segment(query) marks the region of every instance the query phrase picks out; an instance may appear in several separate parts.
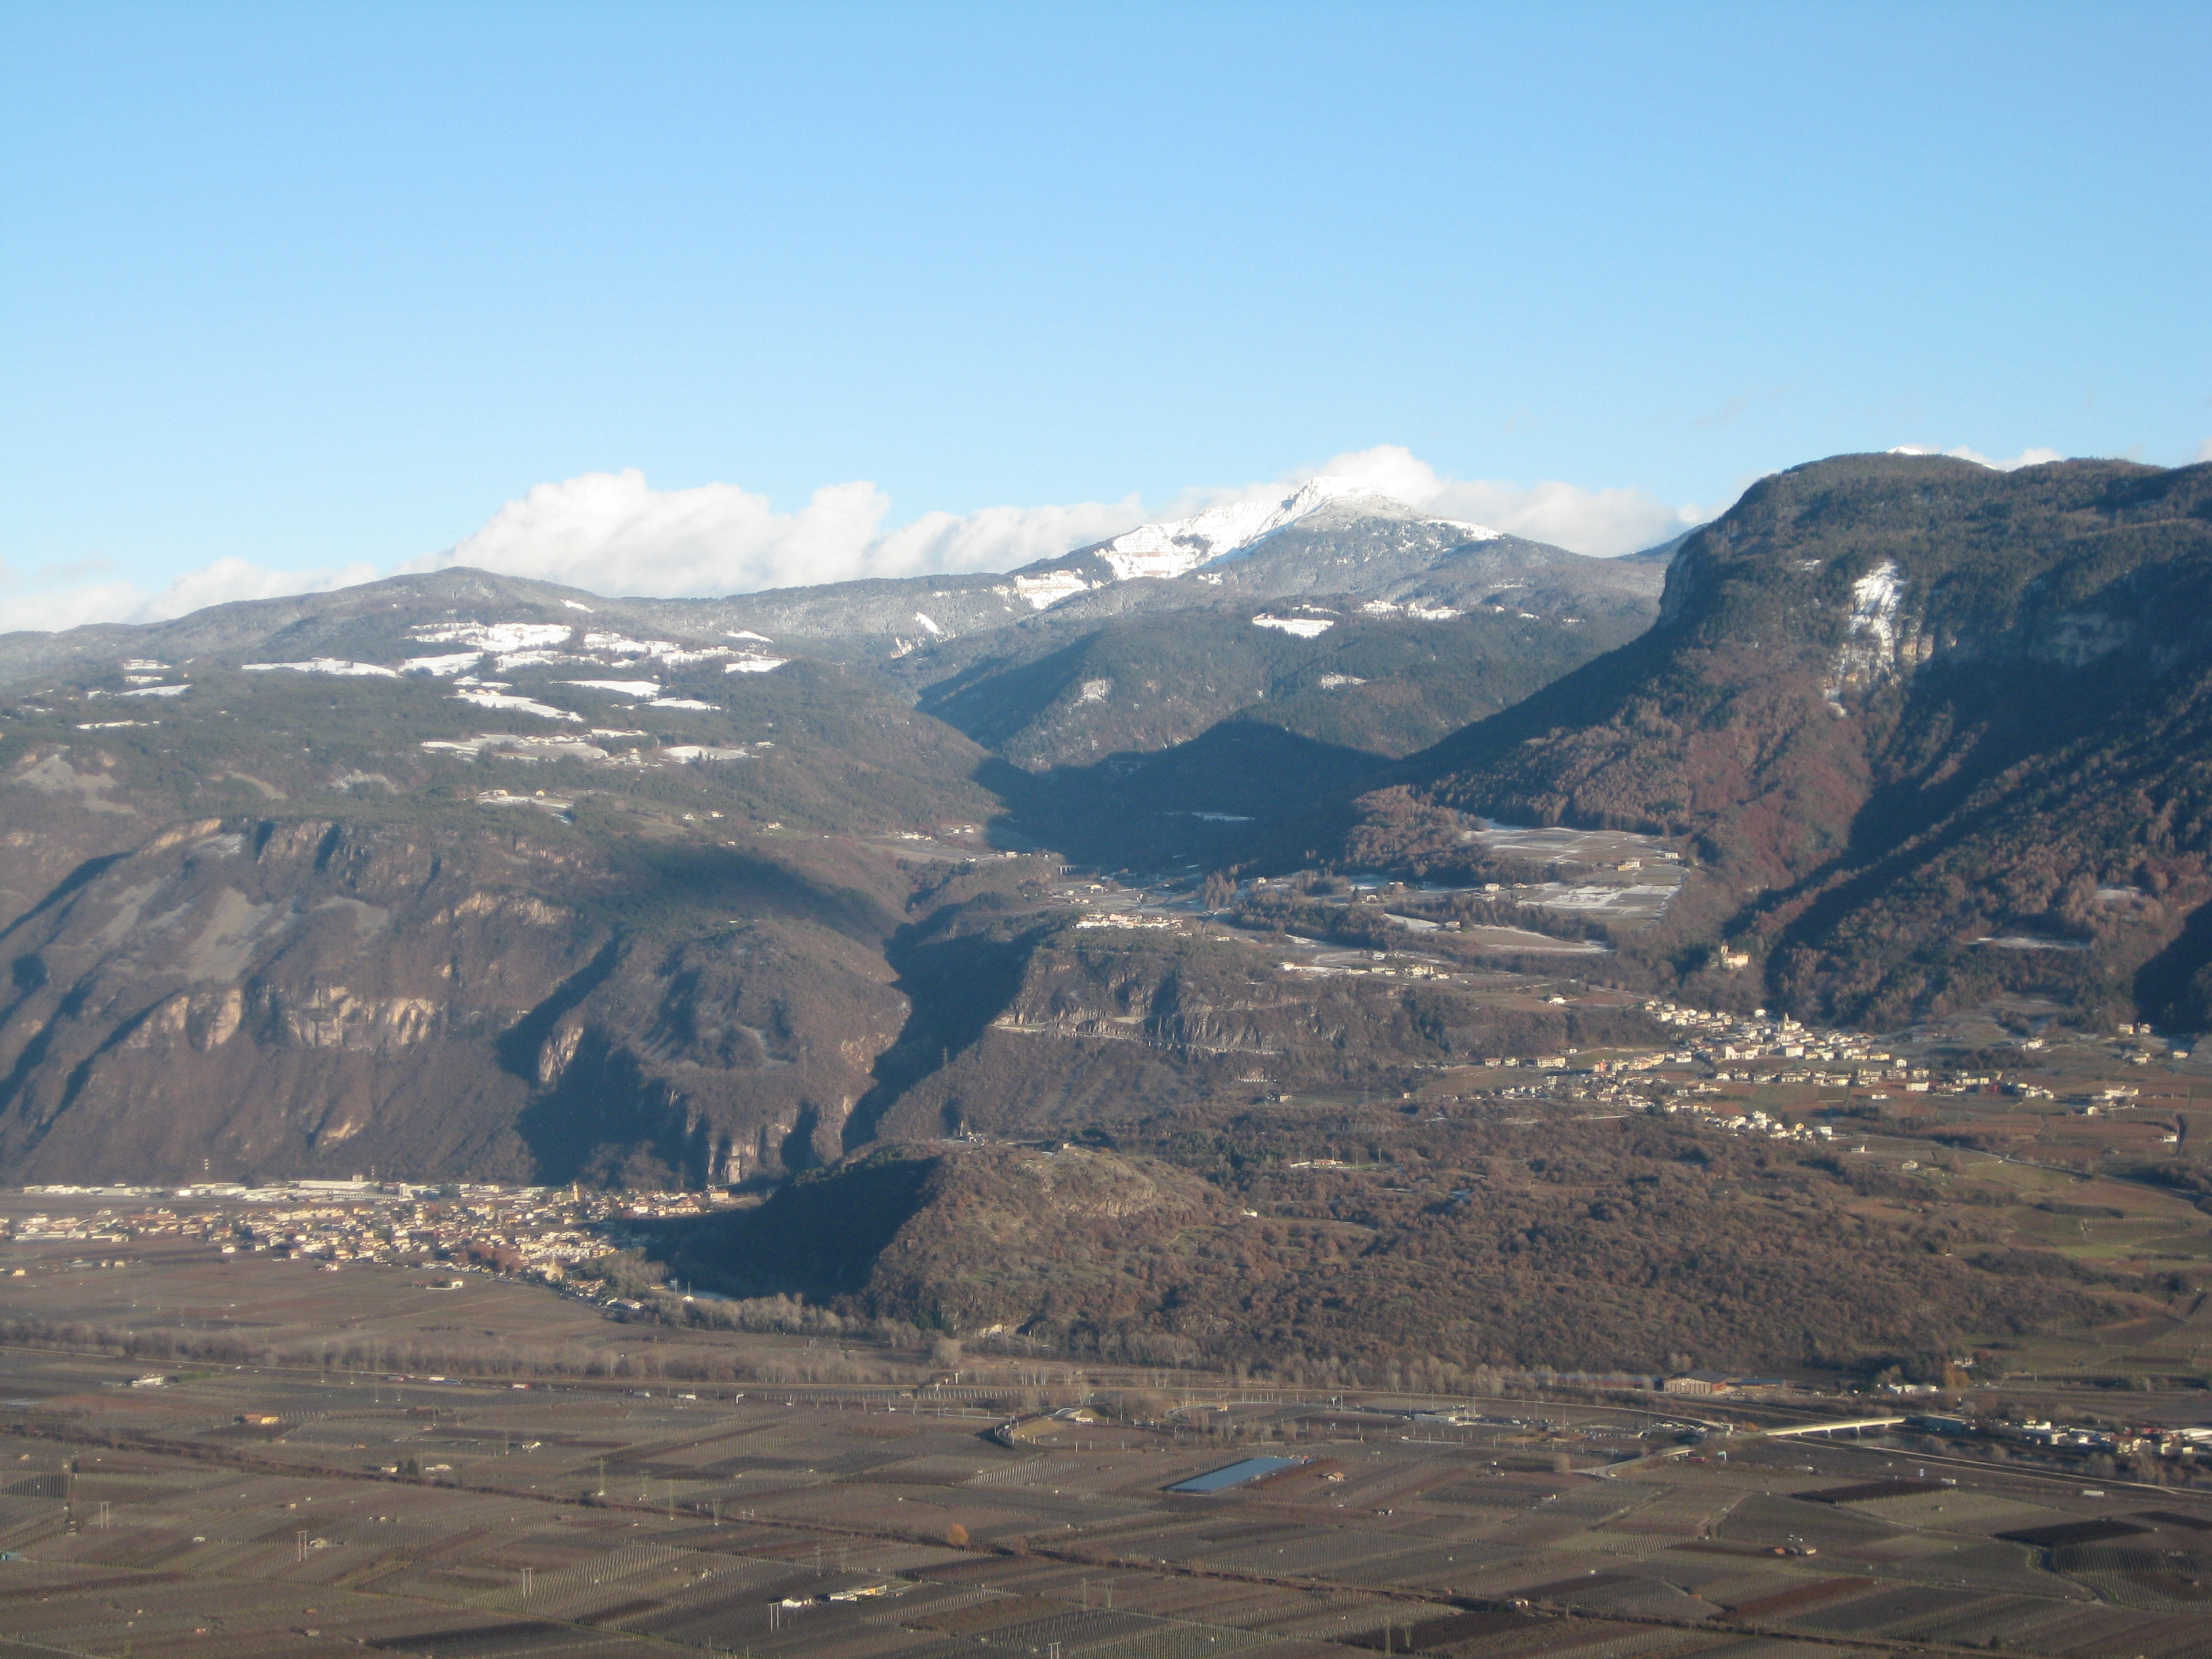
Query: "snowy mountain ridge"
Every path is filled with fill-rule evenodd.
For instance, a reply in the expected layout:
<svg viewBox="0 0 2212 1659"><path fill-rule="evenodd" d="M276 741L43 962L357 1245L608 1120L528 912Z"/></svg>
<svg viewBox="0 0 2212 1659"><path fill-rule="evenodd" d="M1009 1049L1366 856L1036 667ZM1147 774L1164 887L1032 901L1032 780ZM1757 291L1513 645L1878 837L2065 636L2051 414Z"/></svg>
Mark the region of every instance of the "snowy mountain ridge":
<svg viewBox="0 0 2212 1659"><path fill-rule="evenodd" d="M1595 611L1649 611L1663 580L1660 566L1587 557L1421 509L1358 479L1327 474L1268 498L1218 505L996 574L981 572L852 581L705 599L615 598L472 570L393 578L333 592L218 607L138 631L94 627L61 633L0 635L0 676L47 674L75 663L110 670L120 649L167 662L222 653L288 665L327 658L453 679L572 665L579 677L634 678L714 657L732 675L769 673L796 653L841 660L904 664L899 677L909 681L952 642L1009 628L1096 629L1119 617L1328 594L1420 609L1391 613L1437 621L1512 597L1516 611L1589 619Z"/></svg>
<svg viewBox="0 0 2212 1659"><path fill-rule="evenodd" d="M1176 578L1209 564L1239 557L1268 536L1306 517L1332 501L1365 496L1386 499L1371 486L1354 478L1325 474L1310 480L1281 500L1234 502L1209 508L1184 520L1142 526L1112 539L1096 551L1120 580L1136 577ZM1497 539L1501 532L1479 526L1440 520L1466 532L1470 541Z"/></svg>

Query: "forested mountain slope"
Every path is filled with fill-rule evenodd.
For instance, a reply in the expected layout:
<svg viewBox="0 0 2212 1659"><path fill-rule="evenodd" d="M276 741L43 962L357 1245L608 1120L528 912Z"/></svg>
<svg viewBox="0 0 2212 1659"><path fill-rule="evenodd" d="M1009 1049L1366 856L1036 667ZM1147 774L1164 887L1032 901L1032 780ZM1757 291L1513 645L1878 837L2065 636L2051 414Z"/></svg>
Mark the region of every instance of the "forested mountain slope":
<svg viewBox="0 0 2212 1659"><path fill-rule="evenodd" d="M2069 461L2004 473L1942 457L1856 456L1816 463L1761 481L1723 519L1691 535L1672 562L1660 622L1650 632L1411 759L1352 843L1359 856L1431 862L1451 855L1446 808L1536 822L1632 827L1680 838L1704 868L1650 950L1675 970L1696 969L1723 943L1744 948L1771 992L1801 1007L1881 1023L1997 988L2040 989L2067 1002L2206 1023L2212 938L2191 921L2212 897L2212 466L2165 471L2120 462Z"/></svg>

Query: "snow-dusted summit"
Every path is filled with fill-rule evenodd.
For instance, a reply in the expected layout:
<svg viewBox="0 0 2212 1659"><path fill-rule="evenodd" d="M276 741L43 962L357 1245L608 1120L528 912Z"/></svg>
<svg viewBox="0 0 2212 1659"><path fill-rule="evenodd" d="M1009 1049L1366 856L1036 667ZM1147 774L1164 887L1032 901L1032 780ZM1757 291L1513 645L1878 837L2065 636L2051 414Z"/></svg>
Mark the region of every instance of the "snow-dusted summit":
<svg viewBox="0 0 2212 1659"><path fill-rule="evenodd" d="M1310 479L1289 496L1273 501L1263 500L1232 503L1207 509L1186 520L1139 526L1103 544L1096 551L1120 580L1136 577L1176 578L1206 564L1238 556L1267 537L1303 519L1332 501L1364 496L1383 498L1370 486L1354 478L1325 475ZM1470 541L1494 539L1501 533L1479 526L1460 525Z"/></svg>

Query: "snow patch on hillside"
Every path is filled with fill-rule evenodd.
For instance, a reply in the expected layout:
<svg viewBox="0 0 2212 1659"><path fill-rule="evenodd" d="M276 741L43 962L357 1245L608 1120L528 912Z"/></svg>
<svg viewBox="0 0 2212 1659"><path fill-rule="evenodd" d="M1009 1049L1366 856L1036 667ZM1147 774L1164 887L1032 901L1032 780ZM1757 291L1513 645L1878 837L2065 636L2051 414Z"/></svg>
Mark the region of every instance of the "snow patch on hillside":
<svg viewBox="0 0 2212 1659"><path fill-rule="evenodd" d="M526 697L511 696L485 689L463 689L455 693L456 698L482 708L526 713L543 718L581 723L581 716Z"/></svg>
<svg viewBox="0 0 2212 1659"><path fill-rule="evenodd" d="M1437 622L1452 620L1462 613L1448 607L1428 605L1418 600L1409 600L1401 604L1376 599L1360 606L1363 614L1379 617L1403 614L1418 620Z"/></svg>
<svg viewBox="0 0 2212 1659"><path fill-rule="evenodd" d="M619 655L647 656L681 648L674 642L665 641L639 641L615 633L588 631L583 638L586 649L611 653Z"/></svg>
<svg viewBox="0 0 2212 1659"><path fill-rule="evenodd" d="M401 672L440 677L456 675L480 662L484 653L477 649L458 653L406 659L401 665Z"/></svg>
<svg viewBox="0 0 2212 1659"><path fill-rule="evenodd" d="M655 697L660 695L662 688L659 683L653 681L601 679L589 680L562 680L556 684L608 692L636 699Z"/></svg>
<svg viewBox="0 0 2212 1659"><path fill-rule="evenodd" d="M374 665L330 658L318 658L310 660L272 663L252 663L241 665L241 671L249 672L288 672L345 677L398 678L398 671Z"/></svg>
<svg viewBox="0 0 2212 1659"><path fill-rule="evenodd" d="M1032 576L1018 574L1012 581L1012 592L1035 609L1041 610L1078 594L1090 591L1090 585L1073 571L1055 570Z"/></svg>
<svg viewBox="0 0 2212 1659"><path fill-rule="evenodd" d="M1857 579L1851 586L1851 610L1846 620L1847 638L1838 648L1831 669L1831 682L1824 690L1824 699L1836 713L1843 713L1839 695L1845 687L1868 687L1893 674L1899 665L1899 616L1905 586L1898 564L1887 559L1881 565Z"/></svg>
<svg viewBox="0 0 2212 1659"><path fill-rule="evenodd" d="M418 745L426 751L465 754L473 758L489 752L504 757L534 763L567 758L591 762L609 759L608 750L571 737L502 733L488 733L458 740L424 740Z"/></svg>
<svg viewBox="0 0 2212 1659"><path fill-rule="evenodd" d="M567 642L574 630L570 625L557 623L463 623L449 624L426 624L410 629L410 637L419 643L447 643L474 647L482 651L507 653L547 647Z"/></svg>
<svg viewBox="0 0 2212 1659"><path fill-rule="evenodd" d="M1311 617L1283 617L1262 614L1252 618L1253 626L1277 629L1303 639L1315 638L1335 625L1333 620Z"/></svg>

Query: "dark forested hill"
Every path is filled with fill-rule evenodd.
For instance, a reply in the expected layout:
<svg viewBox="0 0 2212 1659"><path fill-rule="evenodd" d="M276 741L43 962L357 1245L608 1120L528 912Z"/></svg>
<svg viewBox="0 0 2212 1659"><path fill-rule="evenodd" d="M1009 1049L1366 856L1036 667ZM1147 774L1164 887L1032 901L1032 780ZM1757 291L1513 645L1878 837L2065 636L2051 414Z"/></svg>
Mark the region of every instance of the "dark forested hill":
<svg viewBox="0 0 2212 1659"><path fill-rule="evenodd" d="M2212 896L2212 466L2166 471L2118 462L2065 462L2004 473L1943 458L1866 455L1820 462L1763 480L1723 519L1691 536L1673 560L1660 623L1649 633L1413 758L1402 774L1412 793L1377 798L1359 846L1378 858L1436 837L1418 803L1528 820L1637 828L1678 837L1701 863L1700 889L1651 947L1687 969L1721 940L1743 946L1772 991L1800 1006L1880 1021L2000 987L2041 988L2069 1003L2212 1020L2203 969L2212 941L2191 919Z"/></svg>
<svg viewBox="0 0 2212 1659"><path fill-rule="evenodd" d="M1882 1358L1955 1352L1971 1332L2016 1331L2127 1312L2127 1291L2058 1257L1996 1249L2000 1212L1913 1219L1853 1208L1867 1176L1828 1159L1775 1163L1741 1144L1714 1146L1646 1118L1599 1123L1408 1125L1371 1149L1384 1161L1357 1168L1298 1161L1340 1146L1328 1123L1287 1121L1159 1119L1135 1133L1050 1150L944 1144L884 1148L799 1178L764 1206L679 1234L670 1252L679 1274L744 1293L807 1294L856 1314L969 1334L1017 1330L1056 1351L1146 1364L1237 1364L1279 1380L1323 1383L1405 1365L1666 1369L1674 1355L1725 1366L1858 1366ZM1235 1158L1243 1137L1269 1142L1269 1152Z"/></svg>

